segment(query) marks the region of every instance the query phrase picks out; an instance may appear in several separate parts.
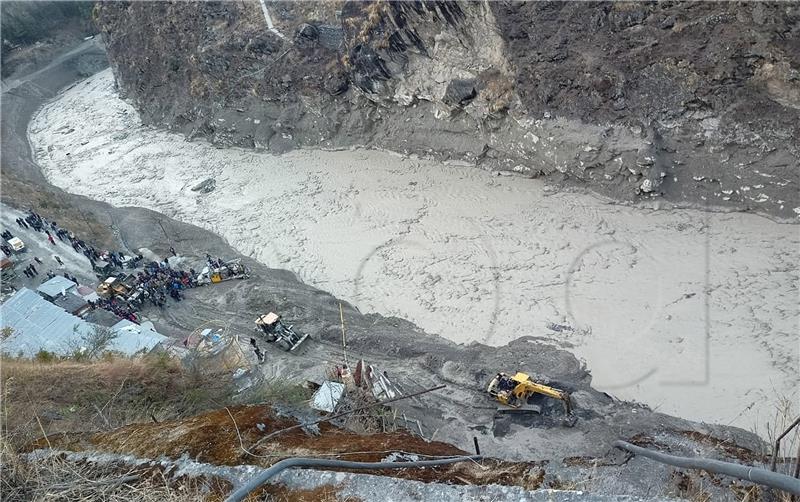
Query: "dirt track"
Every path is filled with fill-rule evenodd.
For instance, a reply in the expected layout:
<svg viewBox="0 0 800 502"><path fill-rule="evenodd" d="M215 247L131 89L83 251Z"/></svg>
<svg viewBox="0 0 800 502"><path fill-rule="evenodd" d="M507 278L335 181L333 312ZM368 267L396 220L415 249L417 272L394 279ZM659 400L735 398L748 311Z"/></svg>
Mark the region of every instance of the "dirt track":
<svg viewBox="0 0 800 502"><path fill-rule="evenodd" d="M421 419L426 437L451 443L466 450L471 449L472 435L478 436L485 453L506 458L560 461L569 456L606 456L611 440L643 434L658 435L668 444L686 444L679 431L696 431L736 441L748 447L761 447L754 435L733 428L699 424L655 413L637 405L615 401L590 387L590 375L570 353L531 341L516 342L513 347L488 347L476 344L465 347L425 333L405 320L362 314L345 303L351 359L362 355L411 390L443 382L448 385L447 391L411 402L402 407L411 416ZM89 43L69 57L36 73L29 81L24 79L10 92L4 93L2 107L3 201L19 208L31 205L44 216L55 219L65 226L78 226L83 235L98 243L117 241L126 249L148 248L163 255L171 244L191 259L201 259L207 253L234 258L238 254L218 236L194 226L180 223L155 212L137 208L119 208L66 193L48 184L31 158L25 135L32 112L61 87L82 76L79 67L87 55L96 58L101 52L95 44ZM162 330L179 337L196 328L204 319L230 319L230 327L250 334L254 317L268 309L280 312L300 330L311 333L314 339L298 354L289 355L270 349L266 375L318 379L331 362L340 362L338 301L329 294L299 282L291 272L271 269L244 257L255 273L251 280L190 291L189 300L167 310L163 318L145 310ZM482 393L486 380L498 369L529 368L572 390L580 419L575 428L560 428L556 415L531 424L510 421L494 424L494 407ZM643 467L634 473L626 468L617 468L624 491L666 480L668 470L633 460L627 464Z"/></svg>

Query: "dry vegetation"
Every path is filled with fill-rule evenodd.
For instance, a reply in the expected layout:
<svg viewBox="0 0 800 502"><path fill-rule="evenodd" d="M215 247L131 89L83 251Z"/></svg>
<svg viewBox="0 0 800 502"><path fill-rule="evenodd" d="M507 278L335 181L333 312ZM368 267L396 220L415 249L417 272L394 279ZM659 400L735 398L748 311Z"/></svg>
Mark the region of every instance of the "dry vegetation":
<svg viewBox="0 0 800 502"><path fill-rule="evenodd" d="M111 466L102 468L95 465L80 465L58 458L31 461L23 460L20 454L29 450L34 440L41 439L46 445L57 438L66 438L68 434L110 429L132 423L188 416L213 407L230 399L232 392L226 380L193 372L162 356L154 356L139 360L108 358L100 361L84 362L65 360L49 362L7 359L0 361L2 381L2 433L0 437L1 475L3 500L151 500L180 501L201 499L200 490L210 493L209 484L194 480L176 483L155 472L131 471L125 468Z"/></svg>
<svg viewBox="0 0 800 502"><path fill-rule="evenodd" d="M273 382L254 393L236 396L228 378L187 368L163 354L135 360L109 357L95 361L1 359L0 364L2 379L2 426L0 438L0 491L3 500L65 500L158 501L177 502L203 500L221 500L232 488L227 481L207 478L173 478L158 468L150 466L136 467L120 464L100 464L68 460L62 455L31 459L24 454L38 447L77 450L94 448L92 437L107 434L125 442L127 436L135 437L134 431L172 429L180 418L188 425L198 413L215 408L224 417L219 429L203 428L207 435L204 440L211 445L228 443L227 433L236 434L224 406L243 402L268 401L296 404L308 397L303 388L287 383ZM257 500L303 501L308 500L339 501L335 487L323 487L309 491L292 491L280 486L269 486ZM172 453L179 457L178 446L151 444L153 457Z"/></svg>
<svg viewBox="0 0 800 502"><path fill-rule="evenodd" d="M134 468L120 465L104 465L71 462L59 456L34 460L24 460L4 443L0 452L2 459L2 479L0 486L4 501L87 501L92 500L154 502L187 502L201 500L221 500L231 487L227 482L215 479L184 478L176 480L167 478L161 470L149 467Z"/></svg>
<svg viewBox="0 0 800 502"><path fill-rule="evenodd" d="M764 427L770 450L764 452L764 457L771 460L772 448L776 440L797 418L797 403L789 397L783 396L775 404L772 416L768 418ZM800 427L796 427L781 440L776 465L776 471L789 475L794 475L796 469L800 469L797 465L800 460Z"/></svg>
<svg viewBox="0 0 800 502"><path fill-rule="evenodd" d="M227 380L187 369L165 356L153 356L138 360L119 359L111 358L94 362L57 361L49 362L4 359L0 364L3 397L2 430L4 439L15 447L22 447L44 434L48 436L71 432L108 430L132 423L190 416L204 410L213 408L230 401L233 392Z"/></svg>

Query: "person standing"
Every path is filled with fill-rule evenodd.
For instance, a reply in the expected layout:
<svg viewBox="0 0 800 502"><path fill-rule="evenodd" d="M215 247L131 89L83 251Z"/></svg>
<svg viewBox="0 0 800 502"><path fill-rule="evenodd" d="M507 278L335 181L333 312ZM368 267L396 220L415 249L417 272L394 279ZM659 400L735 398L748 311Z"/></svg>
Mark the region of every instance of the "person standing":
<svg viewBox="0 0 800 502"><path fill-rule="evenodd" d="M263 353L257 345L257 343L255 339L251 337L250 339L250 343L252 346L254 350L254 352L259 362L259 363L263 363L265 360L264 354Z"/></svg>

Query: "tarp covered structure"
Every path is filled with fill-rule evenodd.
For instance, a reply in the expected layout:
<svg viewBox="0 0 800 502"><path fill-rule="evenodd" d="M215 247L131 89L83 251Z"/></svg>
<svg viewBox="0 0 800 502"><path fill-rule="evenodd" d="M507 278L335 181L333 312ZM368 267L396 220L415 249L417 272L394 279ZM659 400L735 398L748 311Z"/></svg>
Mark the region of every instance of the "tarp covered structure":
<svg viewBox="0 0 800 502"><path fill-rule="evenodd" d="M68 293L65 295L61 295L51 301L57 306L74 315L82 317L83 315L90 307L86 301L76 294Z"/></svg>

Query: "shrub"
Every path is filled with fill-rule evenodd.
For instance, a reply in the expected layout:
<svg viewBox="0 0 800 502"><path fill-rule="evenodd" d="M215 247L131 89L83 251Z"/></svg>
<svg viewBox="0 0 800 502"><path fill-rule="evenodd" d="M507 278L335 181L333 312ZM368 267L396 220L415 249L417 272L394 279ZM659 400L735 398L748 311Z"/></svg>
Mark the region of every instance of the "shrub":
<svg viewBox="0 0 800 502"><path fill-rule="evenodd" d="M58 356L53 353L43 349L41 349L35 356L35 361L42 363L51 363L58 360Z"/></svg>

